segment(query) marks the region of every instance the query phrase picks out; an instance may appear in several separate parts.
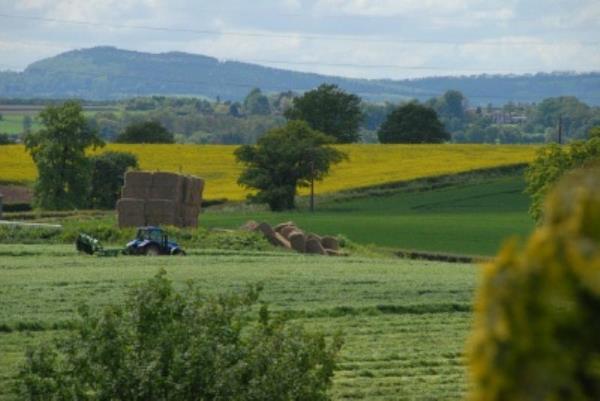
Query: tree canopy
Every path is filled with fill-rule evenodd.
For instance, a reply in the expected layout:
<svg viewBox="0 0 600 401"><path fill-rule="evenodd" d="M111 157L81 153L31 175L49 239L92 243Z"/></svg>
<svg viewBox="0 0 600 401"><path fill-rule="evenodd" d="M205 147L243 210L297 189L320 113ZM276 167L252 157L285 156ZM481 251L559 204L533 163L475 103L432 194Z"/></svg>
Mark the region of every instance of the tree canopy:
<svg viewBox="0 0 600 401"><path fill-rule="evenodd" d="M266 96L262 94L261 90L259 88L255 88L247 95L244 101L244 108L248 114L269 115L271 111L269 100Z"/></svg>
<svg viewBox="0 0 600 401"><path fill-rule="evenodd" d="M349 143L356 142L359 138L359 127L363 117L362 111L360 106L361 100L359 97L353 94L346 93L335 85L323 84L316 89L307 92L302 96L293 99L292 106L285 111L284 116L290 120L303 120L307 122L311 128L317 130L335 138L338 143Z"/></svg>
<svg viewBox="0 0 600 401"><path fill-rule="evenodd" d="M116 137L115 142L120 143L175 143L174 135L170 132L158 121L145 121L141 122L133 123L126 127L124 131Z"/></svg>
<svg viewBox="0 0 600 401"><path fill-rule="evenodd" d="M36 132L27 134L25 138L25 146L30 153L38 169L38 178L34 187L34 204L44 209L52 209L56 210L65 209L82 208L86 206L90 189L91 172L90 163L85 154L86 149L103 146L103 143L94 130L88 124L83 114L81 105L75 101L67 101L63 105L47 107L38 115L44 128Z"/></svg>
<svg viewBox="0 0 600 401"><path fill-rule="evenodd" d="M100 209L113 209L120 195L122 186L124 185L124 174L130 168L134 168L138 167L137 157L133 154L125 152L117 152L111 151L96 155L91 157L92 171L90 202L90 207Z"/></svg>
<svg viewBox="0 0 600 401"><path fill-rule="evenodd" d="M398 107L389 114L386 120L381 126L378 132L378 136L381 143L440 143L450 139L450 134L446 132L436 113L433 109L417 103L412 102Z"/></svg>
<svg viewBox="0 0 600 401"><path fill-rule="evenodd" d="M257 190L256 194L250 197L252 201L263 203L267 203L272 210L278 211L295 208L295 197L298 186L307 186L311 178L318 181L322 179L329 171L331 165L340 162L345 156L342 152L328 145L334 143L335 139L313 129L304 121L289 121L285 127L273 129L259 139L257 144L253 146L247 145L238 148L235 153L237 160L244 165L244 169L238 181L243 186Z"/></svg>

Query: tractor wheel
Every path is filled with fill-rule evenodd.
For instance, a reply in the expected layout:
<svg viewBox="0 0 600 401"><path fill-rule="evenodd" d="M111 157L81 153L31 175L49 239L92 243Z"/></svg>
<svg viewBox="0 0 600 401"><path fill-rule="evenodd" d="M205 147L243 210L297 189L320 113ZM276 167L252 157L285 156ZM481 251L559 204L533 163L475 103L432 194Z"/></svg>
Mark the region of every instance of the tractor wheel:
<svg viewBox="0 0 600 401"><path fill-rule="evenodd" d="M158 247L155 245L150 245L145 248L144 249L144 255L149 256L158 256L160 255L160 251Z"/></svg>
<svg viewBox="0 0 600 401"><path fill-rule="evenodd" d="M176 250L171 254L174 256L186 256L186 255L185 251L184 251L180 249Z"/></svg>

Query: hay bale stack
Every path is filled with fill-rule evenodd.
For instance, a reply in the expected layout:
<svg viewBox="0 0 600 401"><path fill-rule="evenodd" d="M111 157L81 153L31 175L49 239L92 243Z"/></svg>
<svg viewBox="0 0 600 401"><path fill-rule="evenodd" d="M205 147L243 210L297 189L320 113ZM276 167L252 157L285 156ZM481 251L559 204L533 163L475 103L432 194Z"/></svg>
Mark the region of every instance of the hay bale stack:
<svg viewBox="0 0 600 401"><path fill-rule="evenodd" d="M134 227L146 225L145 212L145 201L141 199L123 198L117 202L118 220L119 227Z"/></svg>
<svg viewBox="0 0 600 401"><path fill-rule="evenodd" d="M152 186L153 174L149 172L131 171L125 174L124 186L122 189L122 198L131 198L144 200L150 198L150 193Z"/></svg>
<svg viewBox="0 0 600 401"><path fill-rule="evenodd" d="M176 203L174 201L167 199L151 199L146 201L145 206L146 225L172 225L174 226L178 224Z"/></svg>
<svg viewBox="0 0 600 401"><path fill-rule="evenodd" d="M185 177L184 184L184 203L192 205L200 205L202 201L202 195L204 187L204 182L202 179L195 177Z"/></svg>
<svg viewBox="0 0 600 401"><path fill-rule="evenodd" d="M185 176L173 173L158 172L154 173L148 172L131 171L126 173L122 195L122 199L136 199L136 203L124 202L122 206L116 208L119 213L119 226L124 227L162 224L183 227L197 227L201 205L204 182L201 178Z"/></svg>
<svg viewBox="0 0 600 401"><path fill-rule="evenodd" d="M184 177L174 173L158 172L153 174L151 191L150 192L150 199L158 199L171 200L180 203L183 201L183 185Z"/></svg>
<svg viewBox="0 0 600 401"><path fill-rule="evenodd" d="M198 225L198 218L200 211L200 206L191 205L187 205L183 207L182 220L181 224L185 227L191 227L196 228Z"/></svg>

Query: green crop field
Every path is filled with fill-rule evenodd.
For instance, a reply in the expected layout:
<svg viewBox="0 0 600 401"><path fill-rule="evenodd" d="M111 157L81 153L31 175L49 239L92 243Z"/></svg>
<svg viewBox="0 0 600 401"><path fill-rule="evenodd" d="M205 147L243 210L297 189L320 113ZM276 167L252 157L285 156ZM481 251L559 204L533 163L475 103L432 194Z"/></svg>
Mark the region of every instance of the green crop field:
<svg viewBox="0 0 600 401"><path fill-rule="evenodd" d="M333 235L342 234L357 242L395 249L413 249L425 251L480 255L494 255L504 239L513 235L526 236L535 225L528 215L529 199L523 192L525 183L521 177L517 175L490 179L480 182L461 184L433 190L414 192L398 192L387 195L362 197L353 200L337 201L325 201L319 204L314 215L305 211L286 213L279 213L227 210L220 212L208 212L200 216L200 224L205 227L238 227L249 219L277 223L291 219L306 230Z"/></svg>
<svg viewBox="0 0 600 401"><path fill-rule="evenodd" d="M334 400L458 400L463 397L466 386L463 351L471 319L471 303L478 275L476 266L390 259L341 258L313 257L281 252L270 253L194 250L185 258L154 258L136 257L100 258L76 255L68 245L0 245L0 400L13 400L14 377L26 346L62 333L78 304L85 302L95 307L111 302L121 302L128 287L152 276L163 266L167 269L169 278L182 287L186 280L193 279L207 292L234 291L249 283L264 283L263 298L274 311L288 311L293 319L330 334L341 328L346 340L331 392Z"/></svg>

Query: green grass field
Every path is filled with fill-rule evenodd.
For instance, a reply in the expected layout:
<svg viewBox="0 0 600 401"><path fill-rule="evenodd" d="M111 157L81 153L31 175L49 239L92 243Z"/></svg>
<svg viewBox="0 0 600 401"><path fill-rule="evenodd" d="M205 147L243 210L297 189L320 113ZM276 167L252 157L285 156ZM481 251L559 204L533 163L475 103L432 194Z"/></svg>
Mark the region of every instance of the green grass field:
<svg viewBox="0 0 600 401"><path fill-rule="evenodd" d="M0 120L0 133L9 134L19 134L23 132L23 119L26 114L4 114L0 112L3 115L2 120ZM42 128L40 124L34 120L32 125L32 129L35 130Z"/></svg>
<svg viewBox="0 0 600 401"><path fill-rule="evenodd" d="M26 346L59 334L79 304L84 302L96 307L111 302L121 302L128 287L154 275L160 267L165 267L170 278L180 285L192 278L207 292L235 291L248 283L264 283L263 298L276 311L288 311L297 321L330 334L342 328L346 339L332 390L334 400L460 400L466 387L463 351L471 319L471 302L477 279L477 267L467 265L388 259L310 257L291 253L270 253L194 250L186 258L151 258L137 257L99 258L76 255L69 245L0 245L0 400L13 400L14 377Z"/></svg>
<svg viewBox="0 0 600 401"><path fill-rule="evenodd" d="M479 255L494 255L505 238L515 235L526 236L532 229L534 224L528 215L529 199L523 192L525 184L521 176L515 175L421 192L398 192L387 195L363 197L344 201L325 201L317 205L317 211L312 214L306 211L283 213L226 210L222 211L210 211L200 216L200 224L205 227L238 227L249 219L274 223L292 220L305 230L332 235L343 234L355 242L395 249L413 249L425 251Z"/></svg>

